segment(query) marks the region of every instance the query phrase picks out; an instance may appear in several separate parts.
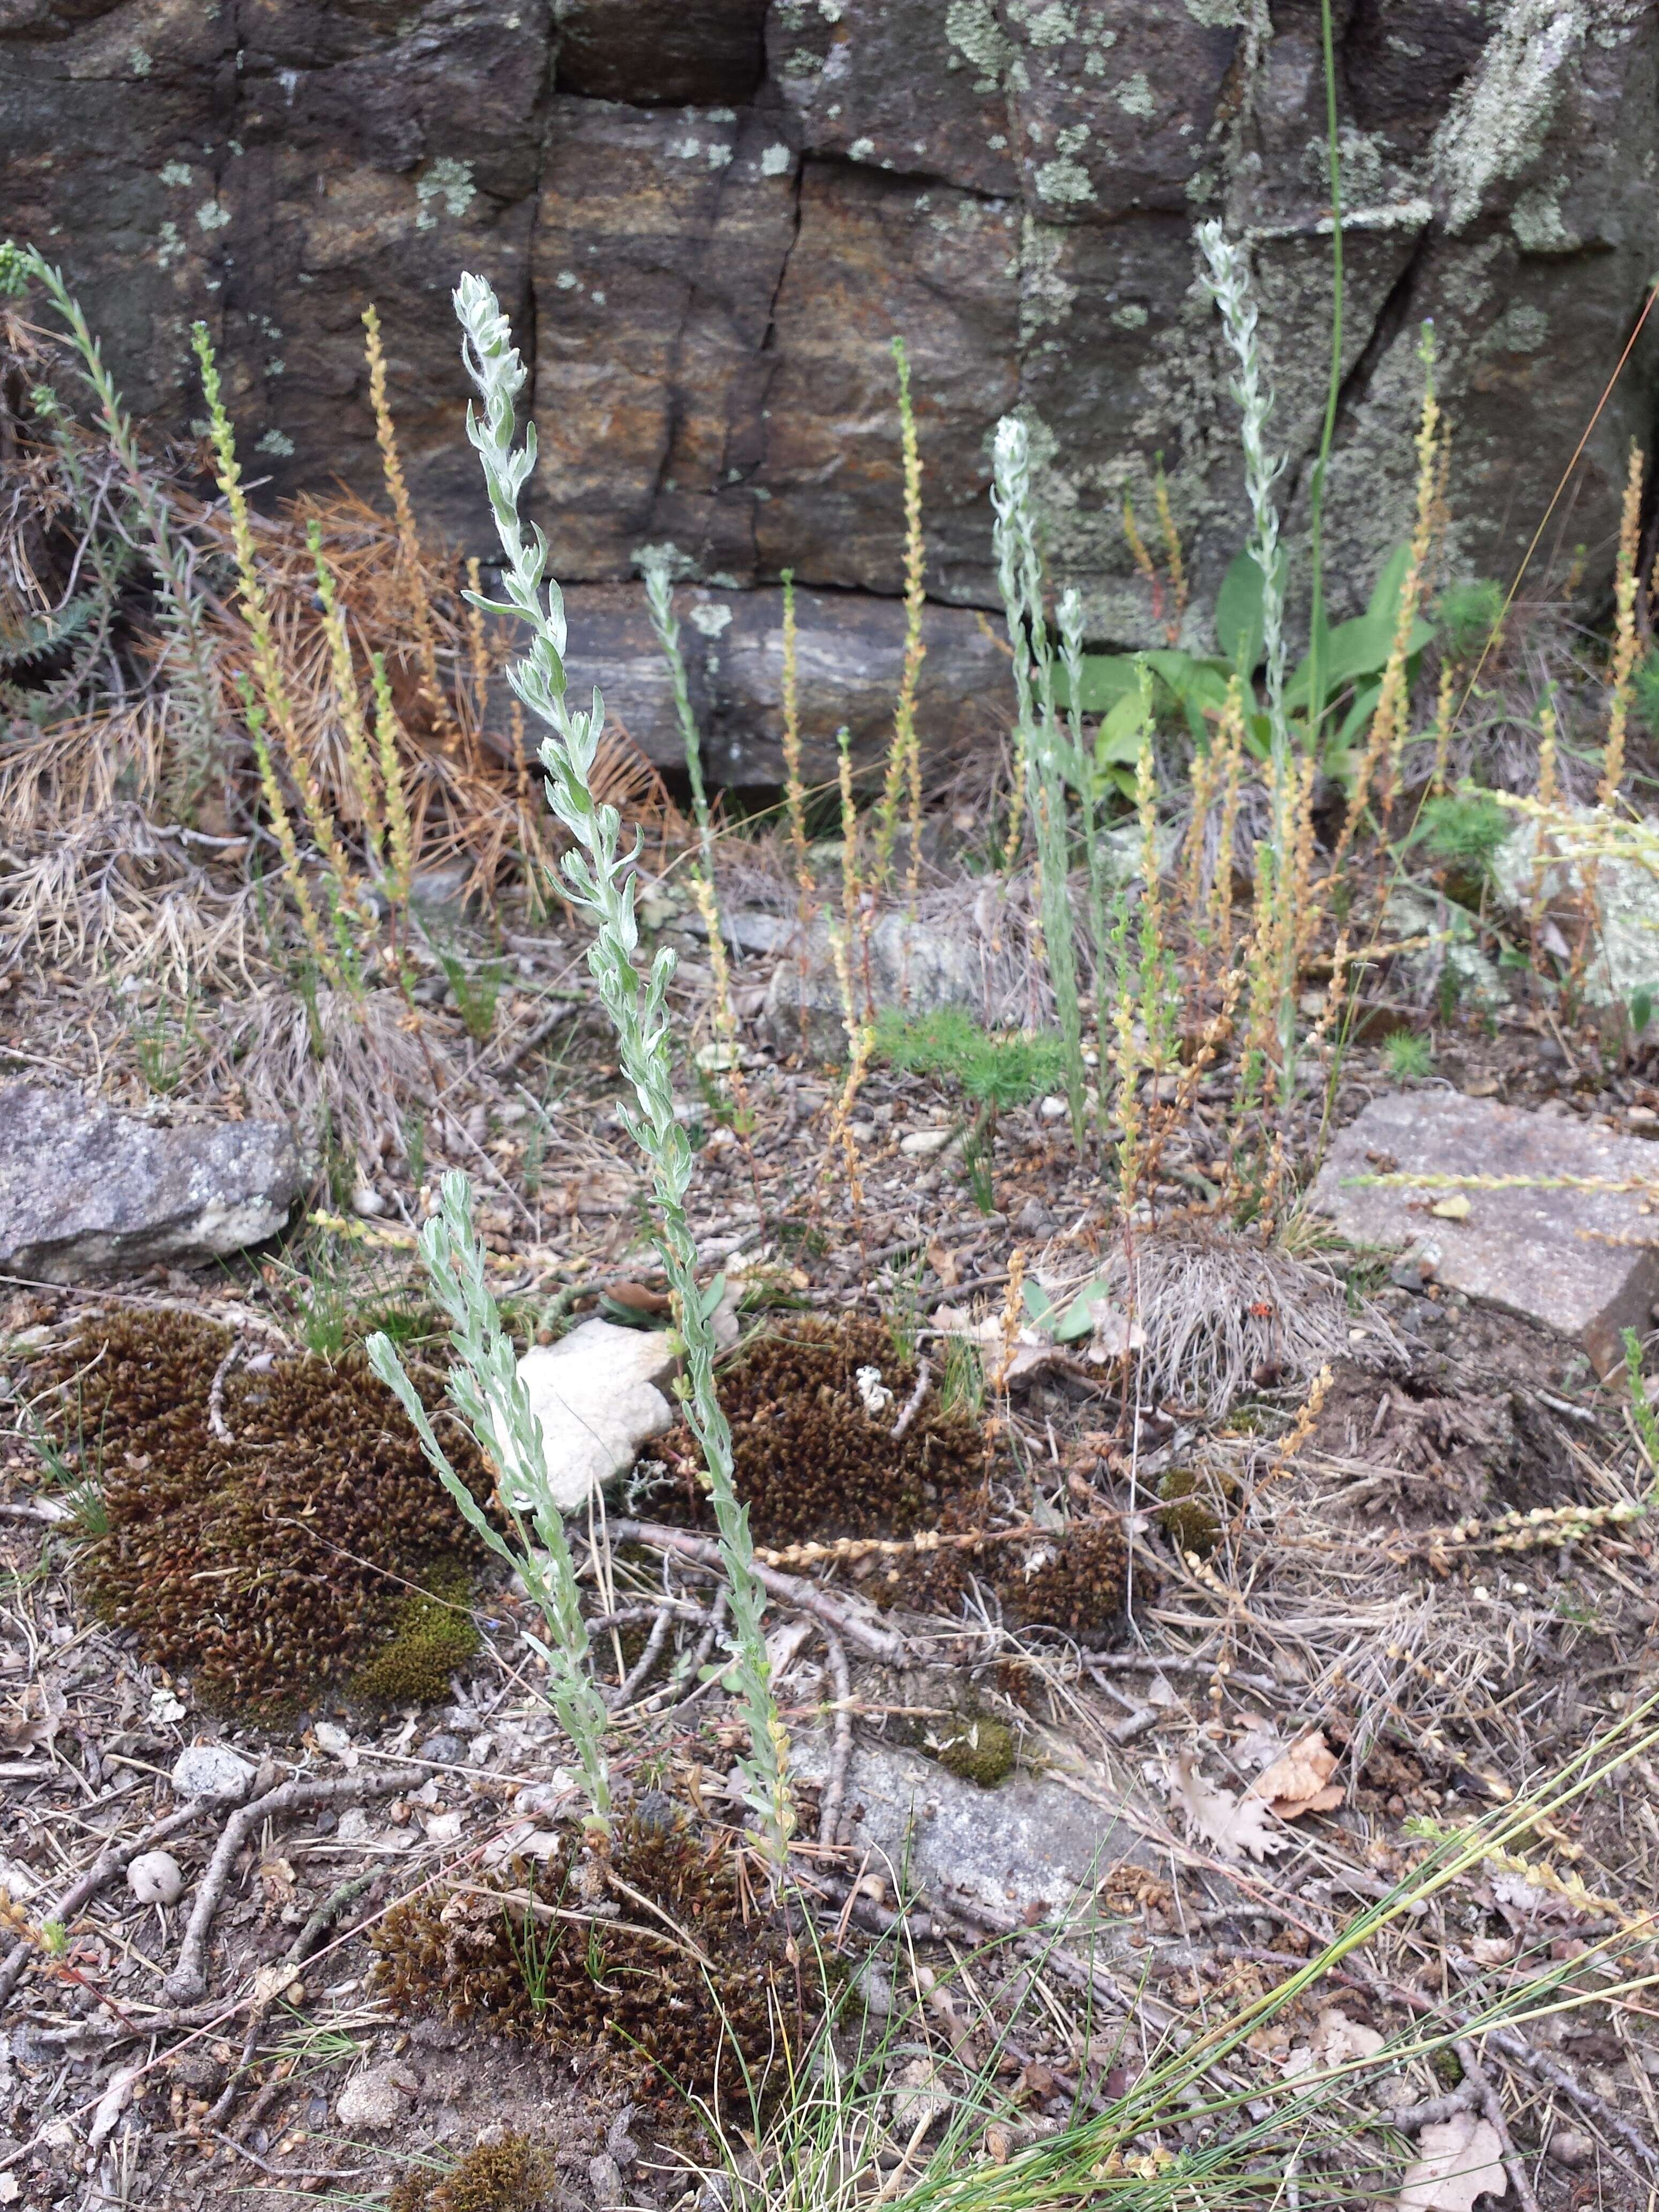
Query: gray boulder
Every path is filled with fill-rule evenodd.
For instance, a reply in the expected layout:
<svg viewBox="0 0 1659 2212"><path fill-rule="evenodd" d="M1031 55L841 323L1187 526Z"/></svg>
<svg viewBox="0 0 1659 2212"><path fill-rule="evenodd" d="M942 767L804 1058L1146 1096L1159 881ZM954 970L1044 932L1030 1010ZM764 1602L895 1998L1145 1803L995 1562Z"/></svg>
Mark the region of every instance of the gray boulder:
<svg viewBox="0 0 1659 2212"><path fill-rule="evenodd" d="M1659 1186L1659 1165L1647 1140L1613 1135L1568 1114L1531 1112L1446 1091L1379 1097L1335 1136L1308 1198L1311 1210L1331 1216L1344 1239L1363 1247L1407 1247L1407 1262L1394 1278L1408 1287L1429 1279L1534 1322L1581 1344L1604 1379L1623 1367L1623 1329L1645 1330L1659 1285L1659 1264L1643 1208ZM1382 1182L1393 1174L1421 1181Z"/></svg>
<svg viewBox="0 0 1659 2212"><path fill-rule="evenodd" d="M40 1281L67 1283L100 1274L133 1272L155 1262L200 1260L227 1255L273 1235L282 1225L301 1188L301 1161L287 1125L265 1121L155 1125L68 1090L21 1080L0 1086L0 1272Z"/></svg>

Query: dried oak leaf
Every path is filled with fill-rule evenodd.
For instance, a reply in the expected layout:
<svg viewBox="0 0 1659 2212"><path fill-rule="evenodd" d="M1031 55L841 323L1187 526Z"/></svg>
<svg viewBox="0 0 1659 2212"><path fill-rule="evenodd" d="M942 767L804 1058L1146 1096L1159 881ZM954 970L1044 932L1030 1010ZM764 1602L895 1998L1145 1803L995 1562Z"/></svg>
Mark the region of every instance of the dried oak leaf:
<svg viewBox="0 0 1659 2212"><path fill-rule="evenodd" d="M1261 1797L1249 1795L1240 1799L1206 1781L1198 1771L1196 1759L1190 1754L1180 1754L1172 1761L1169 1777L1171 1805L1183 1814L1190 1828L1203 1837L1223 1859L1237 1860L1248 1852L1258 1861L1288 1846L1289 1838L1275 1834L1268 1825L1271 1809Z"/></svg>
<svg viewBox="0 0 1659 2212"><path fill-rule="evenodd" d="M1404 2177L1397 2203L1397 2212L1472 2212L1476 2199L1484 2194L1501 2198L1508 2191L1500 2138L1490 2122L1470 2112L1456 2113L1443 2123L1425 2126L1419 2136L1419 2154Z"/></svg>
<svg viewBox="0 0 1659 2212"><path fill-rule="evenodd" d="M1315 1731L1286 1751L1259 1776L1246 1795L1264 1801L1277 1817L1289 1821L1308 1812L1328 1811L1342 1804L1346 1794L1342 1786L1330 1781L1338 1762L1321 1731Z"/></svg>
<svg viewBox="0 0 1659 2212"><path fill-rule="evenodd" d="M1288 2080L1307 2073L1322 2072L1374 2057L1383 2046L1385 2039L1377 2030L1352 2019L1334 2005L1321 2010L1314 2033L1307 2044L1294 2046L1286 2056L1280 2072Z"/></svg>

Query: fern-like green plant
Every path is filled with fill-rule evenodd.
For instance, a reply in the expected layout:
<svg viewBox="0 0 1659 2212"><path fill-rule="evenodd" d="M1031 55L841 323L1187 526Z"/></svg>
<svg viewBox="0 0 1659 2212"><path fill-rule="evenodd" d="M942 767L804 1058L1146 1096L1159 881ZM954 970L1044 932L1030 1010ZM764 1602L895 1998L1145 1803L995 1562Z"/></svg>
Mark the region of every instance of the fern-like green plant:
<svg viewBox="0 0 1659 2212"><path fill-rule="evenodd" d="M634 965L638 940L630 855L619 851L620 815L594 798L591 777L604 723L603 702L596 688L588 711L573 710L566 699L565 622L559 586L548 574L548 543L538 527L526 535L518 515L519 498L536 459L533 424L515 445L516 405L527 376L491 287L468 273L453 296L465 336L464 361L482 401L482 412L469 408L467 434L479 453L505 559L501 602L477 601L483 611L523 621L530 635L527 653L507 670L515 693L550 730L541 751L550 805L575 842L562 864L572 900L596 925L588 964L617 1037L623 1071L635 1101L627 1125L650 1164L654 1205L653 1237L672 1296L687 1364L681 1392L687 1418L702 1449L727 1583L735 1646L731 1673L749 1729L750 1752L739 1771L774 1864L781 1866L793 1822L786 1771L787 1746L774 1698L762 1621L765 1597L755 1571L747 1513L736 1497L731 1433L713 1378L715 1343L710 1311L696 1279L696 1247L685 1214L693 1157L675 1112L666 991L676 964L672 951L663 947L645 976Z"/></svg>
<svg viewBox="0 0 1659 2212"><path fill-rule="evenodd" d="M175 776L175 805L187 813L209 777L221 763L219 687L213 648L202 601L194 586L189 549L182 533L175 530L167 501L143 459L132 424L81 307L58 270L35 247L0 240L0 295L20 293L32 281L40 284L67 331L82 378L97 403L99 418L121 467L148 539L149 557L157 579L159 620L169 646L171 690L179 706L182 740Z"/></svg>

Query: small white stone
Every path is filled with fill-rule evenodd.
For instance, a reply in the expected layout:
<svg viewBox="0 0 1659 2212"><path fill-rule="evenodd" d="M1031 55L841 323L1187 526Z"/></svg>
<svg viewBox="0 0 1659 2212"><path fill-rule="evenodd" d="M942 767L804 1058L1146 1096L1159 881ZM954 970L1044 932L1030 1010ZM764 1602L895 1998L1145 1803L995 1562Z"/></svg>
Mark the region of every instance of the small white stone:
<svg viewBox="0 0 1659 2212"><path fill-rule="evenodd" d="M353 1214L362 1218L374 1218L384 1213L386 1209L386 1201L380 1193L371 1185L363 1182L354 1188L350 1200Z"/></svg>
<svg viewBox="0 0 1659 2212"><path fill-rule="evenodd" d="M336 2116L341 2126L378 2130L393 2126L402 2116L404 2097L398 2068L394 2064L386 2064L362 2072L347 2083L337 2100Z"/></svg>
<svg viewBox="0 0 1659 2212"><path fill-rule="evenodd" d="M951 1131L942 1128L929 1128L912 1132L902 1139L899 1148L902 1156L911 1158L930 1158L943 1151L951 1141Z"/></svg>
<svg viewBox="0 0 1659 2212"><path fill-rule="evenodd" d="M127 1881L131 1893L140 1904L168 1906L175 1903L182 1892L184 1882L183 1872L175 1858L168 1852L158 1850L139 1855L127 1868Z"/></svg>
<svg viewBox="0 0 1659 2212"><path fill-rule="evenodd" d="M1056 1121L1065 1117L1068 1110L1066 1102L1056 1095L1048 1095L1042 1100L1039 1109L1041 1118L1046 1121Z"/></svg>
<svg viewBox="0 0 1659 2212"><path fill-rule="evenodd" d="M174 1764L170 1778L174 1793L184 1798L244 1796L253 1778L254 1768L228 1745L204 1743L189 1747Z"/></svg>
<svg viewBox="0 0 1659 2212"><path fill-rule="evenodd" d="M631 1466L642 1443L673 1425L675 1411L660 1387L674 1370L675 1352L667 1333L633 1329L596 1318L584 1322L553 1346L532 1348L520 1361L519 1371L543 1434L551 1497L562 1512L580 1510L594 1490Z"/></svg>

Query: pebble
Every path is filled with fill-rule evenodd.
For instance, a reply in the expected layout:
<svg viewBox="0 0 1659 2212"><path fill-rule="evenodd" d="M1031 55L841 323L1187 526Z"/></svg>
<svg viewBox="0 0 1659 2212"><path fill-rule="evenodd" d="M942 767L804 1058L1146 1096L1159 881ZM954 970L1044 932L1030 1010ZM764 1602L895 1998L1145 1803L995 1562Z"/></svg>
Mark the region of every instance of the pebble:
<svg viewBox="0 0 1659 2212"><path fill-rule="evenodd" d="M404 2095L399 2069L392 2063L368 2069L353 2077L341 2091L336 2103L336 2118L342 2126L380 2129L394 2125L403 2114Z"/></svg>
<svg viewBox="0 0 1659 2212"><path fill-rule="evenodd" d="M1593 2142L1587 2135L1573 2130L1558 2130L1551 2138L1546 2154L1552 2163L1573 2168L1587 2163L1595 2151Z"/></svg>
<svg viewBox="0 0 1659 2212"><path fill-rule="evenodd" d="M901 1139L900 1151L903 1157L910 1158L927 1158L942 1152L951 1140L951 1130L944 1128L929 1128L911 1132Z"/></svg>
<svg viewBox="0 0 1659 2212"><path fill-rule="evenodd" d="M255 1768L228 1745L204 1743L188 1747L173 1765L170 1778L173 1790L182 1798L245 1796L254 1778Z"/></svg>
<svg viewBox="0 0 1659 2212"><path fill-rule="evenodd" d="M185 1879L178 1861L168 1852L158 1850L142 1854L133 1859L127 1869L127 1882L132 1893L140 1904L173 1905L181 1893Z"/></svg>
<svg viewBox="0 0 1659 2212"><path fill-rule="evenodd" d="M419 1756L422 1759L438 1764L457 1764L462 1759L465 1747L460 1739L453 1734L440 1731L427 1738L419 1747Z"/></svg>

